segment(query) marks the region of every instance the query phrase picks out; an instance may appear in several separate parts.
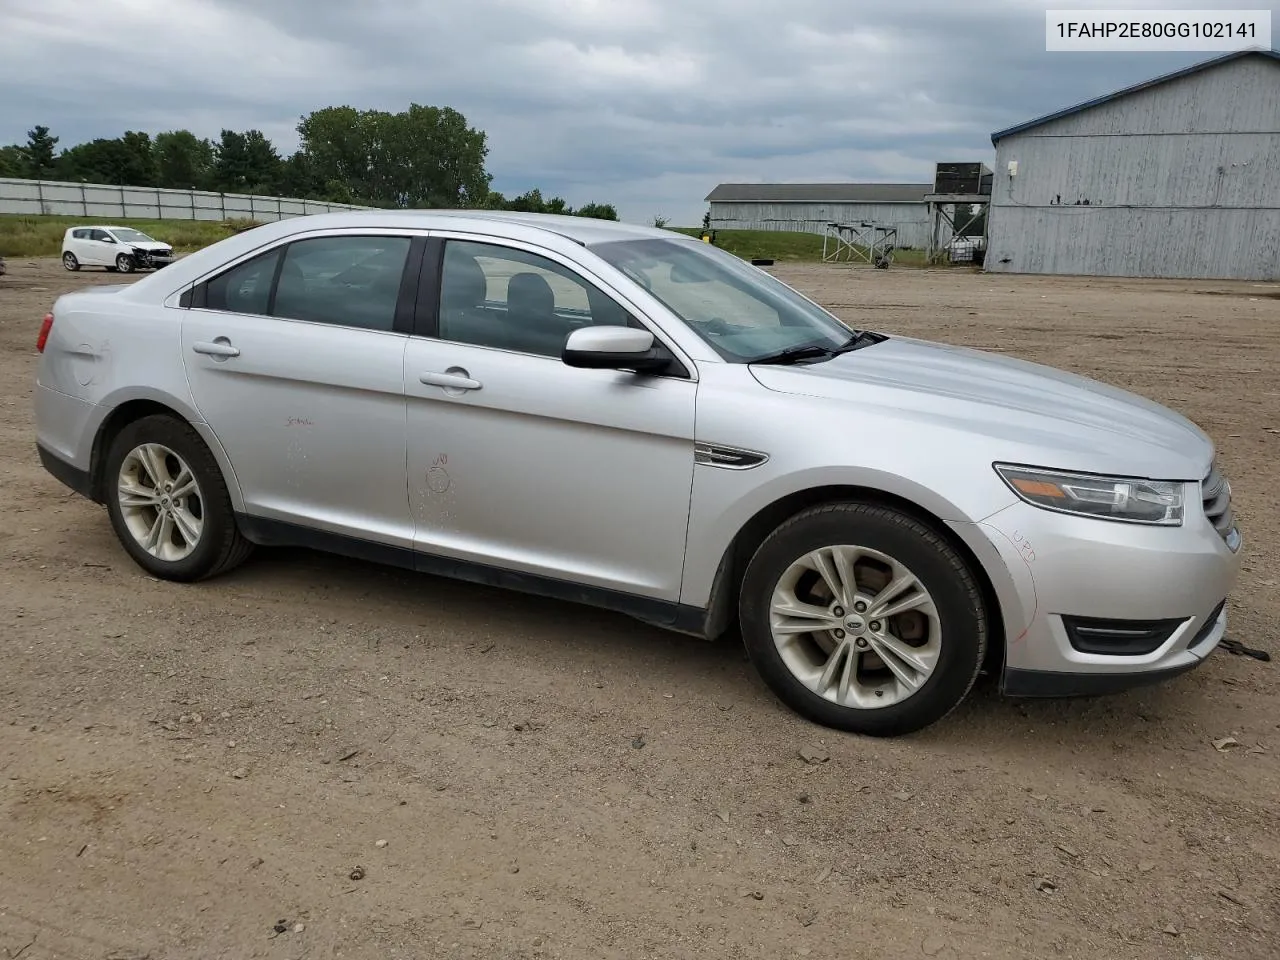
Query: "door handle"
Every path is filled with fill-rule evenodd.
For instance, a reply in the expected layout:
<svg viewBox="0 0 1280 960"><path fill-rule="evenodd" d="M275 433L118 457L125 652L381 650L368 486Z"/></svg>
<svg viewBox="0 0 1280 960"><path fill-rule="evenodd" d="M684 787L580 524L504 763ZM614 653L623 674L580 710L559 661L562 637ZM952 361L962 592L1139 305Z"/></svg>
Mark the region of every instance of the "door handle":
<svg viewBox="0 0 1280 960"><path fill-rule="evenodd" d="M442 387L448 390L478 390L482 388L481 382L470 377L463 371L458 373L444 372L446 373L426 372L419 375L420 382L425 385Z"/></svg>
<svg viewBox="0 0 1280 960"><path fill-rule="evenodd" d="M220 337L211 342L203 341L197 342L192 345L193 352L221 359L236 357L240 355L239 349L233 346L227 338Z"/></svg>

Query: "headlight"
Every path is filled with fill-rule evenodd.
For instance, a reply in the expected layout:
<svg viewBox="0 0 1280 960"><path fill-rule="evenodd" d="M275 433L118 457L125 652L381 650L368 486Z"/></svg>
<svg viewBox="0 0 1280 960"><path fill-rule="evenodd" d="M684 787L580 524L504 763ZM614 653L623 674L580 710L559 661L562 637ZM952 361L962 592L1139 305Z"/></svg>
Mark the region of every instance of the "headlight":
<svg viewBox="0 0 1280 960"><path fill-rule="evenodd" d="M1180 527L1184 514L1184 483L1177 481L1157 481L1118 477L1104 477L996 463L995 469L1009 487L1025 502L1045 509L1116 521Z"/></svg>

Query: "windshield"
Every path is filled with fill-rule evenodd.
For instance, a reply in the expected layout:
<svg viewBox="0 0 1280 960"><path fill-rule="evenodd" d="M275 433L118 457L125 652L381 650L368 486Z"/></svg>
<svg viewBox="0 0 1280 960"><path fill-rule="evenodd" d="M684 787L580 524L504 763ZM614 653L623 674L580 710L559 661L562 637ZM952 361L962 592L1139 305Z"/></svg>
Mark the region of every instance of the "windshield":
<svg viewBox="0 0 1280 960"><path fill-rule="evenodd" d="M657 238L599 243L589 248L637 282L672 311L724 358L732 362L750 363L795 348L811 346L825 350L838 350L856 332L764 271L710 244L693 240Z"/></svg>
<svg viewBox="0 0 1280 960"><path fill-rule="evenodd" d="M151 237L141 232L131 228L112 228L112 232L118 241L133 243L140 242L155 242Z"/></svg>

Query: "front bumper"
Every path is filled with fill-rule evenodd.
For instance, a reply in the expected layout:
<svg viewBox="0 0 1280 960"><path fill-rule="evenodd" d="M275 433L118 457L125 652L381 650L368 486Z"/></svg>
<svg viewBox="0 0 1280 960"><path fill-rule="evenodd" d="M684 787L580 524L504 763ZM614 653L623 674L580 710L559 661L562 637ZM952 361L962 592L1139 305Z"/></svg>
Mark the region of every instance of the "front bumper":
<svg viewBox="0 0 1280 960"><path fill-rule="evenodd" d="M1019 501L969 529L981 541L979 554L1001 575L993 577L1005 628L1005 659L1001 688L1009 696L1064 696L1106 693L1158 681L1194 668L1222 641L1226 628L1225 601L1239 576L1240 548L1232 550L1207 517L1193 506L1181 527L1158 527L1113 522L1049 512ZM1098 652L1098 644L1084 644L1068 630L1070 617L1122 626L1139 622L1165 621L1165 633L1148 649L1137 652Z"/></svg>

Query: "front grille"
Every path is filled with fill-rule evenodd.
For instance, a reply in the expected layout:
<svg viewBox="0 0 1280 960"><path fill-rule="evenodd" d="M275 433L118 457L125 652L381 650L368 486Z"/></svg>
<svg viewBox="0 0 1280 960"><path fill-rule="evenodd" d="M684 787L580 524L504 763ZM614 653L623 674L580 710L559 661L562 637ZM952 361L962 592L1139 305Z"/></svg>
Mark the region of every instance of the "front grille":
<svg viewBox="0 0 1280 960"><path fill-rule="evenodd" d="M1234 514L1231 507L1231 488L1215 461L1209 473L1202 482L1202 497L1204 513L1222 538L1230 544L1236 537Z"/></svg>

